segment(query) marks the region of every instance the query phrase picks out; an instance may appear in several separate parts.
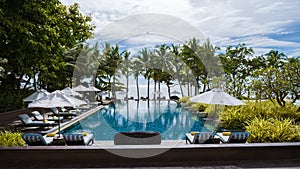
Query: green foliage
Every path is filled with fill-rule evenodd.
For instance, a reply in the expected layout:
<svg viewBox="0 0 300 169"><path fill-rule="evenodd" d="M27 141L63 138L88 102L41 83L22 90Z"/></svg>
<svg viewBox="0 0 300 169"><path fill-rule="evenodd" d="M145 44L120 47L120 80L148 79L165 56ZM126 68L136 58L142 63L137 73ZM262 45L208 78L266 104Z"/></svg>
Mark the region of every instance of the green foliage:
<svg viewBox="0 0 300 169"><path fill-rule="evenodd" d="M192 105L191 106L193 111L195 111L204 112L207 106L205 104L199 103L192 103Z"/></svg>
<svg viewBox="0 0 300 169"><path fill-rule="evenodd" d="M178 101L180 103L189 103L190 102L190 98L192 97L189 96L185 96L181 97Z"/></svg>
<svg viewBox="0 0 300 169"><path fill-rule="evenodd" d="M65 73L61 72L66 69L66 60L64 52L91 37L94 27L91 23L91 17L82 15L79 10L79 6L76 3L67 7L57 0L53 0L48 2L31 0L23 1L11 0L1 2L0 10L3 18L0 25L0 52L0 58L7 58L7 63L2 67L6 70L2 80L2 87L13 89L25 88L32 83L32 78L39 73L38 80L34 81L35 85L51 87L50 82L54 85L66 80ZM23 81L23 77L30 80Z"/></svg>
<svg viewBox="0 0 300 169"><path fill-rule="evenodd" d="M220 54L220 59L224 67L224 71L226 79L227 85L227 89L230 94L236 97L241 98L247 88L247 78L250 74L252 67L249 65L251 65L251 61L249 58L253 57L254 51L252 48L247 48L245 44L238 44L237 46L233 47L231 46L227 47L226 52L225 54Z"/></svg>
<svg viewBox="0 0 300 169"><path fill-rule="evenodd" d="M294 124L294 120L286 119L271 118L267 119L255 118L246 126L246 130L251 133L251 135L248 140L248 142L262 143L277 142L293 142L300 141L300 137L299 133L300 131L299 126Z"/></svg>
<svg viewBox="0 0 300 169"><path fill-rule="evenodd" d="M285 107L282 107L275 103L275 104L270 101L264 101L260 102L249 102L245 105L243 106L227 107L224 111L221 116L222 121L224 121L224 127L230 129L244 129L247 123L253 119L255 118L264 119L274 118L285 119L290 119L296 121L300 120L300 113L297 112L297 107L292 104L288 104L287 103Z"/></svg>
<svg viewBox="0 0 300 169"><path fill-rule="evenodd" d="M244 112L242 108L238 109L230 109L228 108L222 115L222 121L224 122L223 127L227 129L239 130L240 129L245 129L245 127L248 121L251 120L251 116L253 115Z"/></svg>
<svg viewBox="0 0 300 169"><path fill-rule="evenodd" d="M253 93L256 95L256 99L267 98L273 101L273 102L277 102L280 106L285 107L286 105L286 98L290 95L294 100L294 101L300 98L299 92L300 92L299 80L300 62L300 57L296 58L289 58L284 54L277 51L271 50L269 53L265 54L265 57L261 57L260 62L264 64L262 65L254 71L252 77L253 77L252 86Z"/></svg>
<svg viewBox="0 0 300 169"><path fill-rule="evenodd" d="M33 91L23 90L12 90L0 89L0 112L6 112L14 110L24 108L22 107L26 107L25 102L24 104L23 99L30 95L32 92Z"/></svg>
<svg viewBox="0 0 300 169"><path fill-rule="evenodd" d="M300 119L300 114L297 110L297 107L291 104L287 104L283 107L276 103L275 104L270 101L263 101L261 102L248 102L246 105L237 107L226 107L224 112L221 116L221 118L224 123L224 128L231 129L244 129L251 133L251 138L249 138L249 142L287 142L298 141L300 137L299 136L300 131L297 125L294 123Z"/></svg>
<svg viewBox="0 0 300 169"><path fill-rule="evenodd" d="M0 132L0 146L25 146L25 141L22 139L21 134L23 133L13 132L6 131L4 132Z"/></svg>

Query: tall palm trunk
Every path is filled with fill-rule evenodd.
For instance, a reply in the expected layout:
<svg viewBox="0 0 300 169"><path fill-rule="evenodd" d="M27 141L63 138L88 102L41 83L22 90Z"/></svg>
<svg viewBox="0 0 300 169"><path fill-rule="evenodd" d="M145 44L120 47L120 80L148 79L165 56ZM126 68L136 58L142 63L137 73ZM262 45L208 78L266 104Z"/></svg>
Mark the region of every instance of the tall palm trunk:
<svg viewBox="0 0 300 169"><path fill-rule="evenodd" d="M154 100L156 100L156 81L154 81Z"/></svg>
<svg viewBox="0 0 300 169"><path fill-rule="evenodd" d="M140 97L139 92L139 88L138 77L136 77L136 81L137 93L137 98L139 101Z"/></svg>
<svg viewBox="0 0 300 169"><path fill-rule="evenodd" d="M161 97L161 92L160 94L161 90L161 82L159 80L158 85L158 89L159 95L158 96L160 101Z"/></svg>
<svg viewBox="0 0 300 169"><path fill-rule="evenodd" d="M129 76L127 72L126 75L126 97L125 95L126 99L127 101L128 99L129 85Z"/></svg>
<svg viewBox="0 0 300 169"><path fill-rule="evenodd" d="M113 79L113 85L112 92L112 96L114 99L118 99L116 97L116 89L115 84L116 86L116 79L114 74Z"/></svg>
<svg viewBox="0 0 300 169"><path fill-rule="evenodd" d="M148 78L147 91L147 98L149 99L147 99L149 103L150 97L150 78Z"/></svg>

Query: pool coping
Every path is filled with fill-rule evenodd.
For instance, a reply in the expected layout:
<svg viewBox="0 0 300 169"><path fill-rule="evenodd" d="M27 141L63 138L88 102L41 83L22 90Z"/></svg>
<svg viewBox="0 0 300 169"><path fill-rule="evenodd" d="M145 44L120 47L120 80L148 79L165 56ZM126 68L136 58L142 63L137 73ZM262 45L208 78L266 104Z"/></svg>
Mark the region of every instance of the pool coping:
<svg viewBox="0 0 300 169"><path fill-rule="evenodd" d="M34 146L0 147L0 159L1 167L8 168L89 168L140 167L193 167L206 166L219 167L230 166L246 168L261 167L265 168L278 167L282 168L287 167L300 167L300 142L286 143L260 143L238 144L186 144L184 140L162 140L161 145L114 145L114 141L96 141L92 146ZM91 114L105 106L97 106L62 125L62 129L71 125ZM152 153L154 152L160 152L152 156L142 157L145 153ZM49 132L57 131L57 128L52 128ZM125 156L128 154L134 154L134 157Z"/></svg>
<svg viewBox="0 0 300 169"><path fill-rule="evenodd" d="M98 105L100 106L96 106L96 107L91 109L86 112L84 112L78 116L74 117L68 121L65 122L60 124L60 131L61 131L68 127L85 118L90 115L95 113L99 110L106 107L106 105ZM56 126L48 130L40 132L43 134L50 133L55 132L53 133L58 133L58 126Z"/></svg>
<svg viewBox="0 0 300 169"><path fill-rule="evenodd" d="M300 167L300 142L288 143L261 143L239 144L179 144L174 147L168 145L168 141L163 141L161 145L141 145L137 146L121 145L115 145L110 141L98 141L96 145L90 146L35 146L13 147L0 147L0 162L2 167L43 168L51 167L60 168L79 168L83 167L87 168L116 167L176 167L183 166L187 167L204 166L226 166L245 167L249 168L256 167ZM161 151L161 153L152 156L141 158L137 155L142 155L154 151ZM133 158L119 154L134 154L137 156Z"/></svg>

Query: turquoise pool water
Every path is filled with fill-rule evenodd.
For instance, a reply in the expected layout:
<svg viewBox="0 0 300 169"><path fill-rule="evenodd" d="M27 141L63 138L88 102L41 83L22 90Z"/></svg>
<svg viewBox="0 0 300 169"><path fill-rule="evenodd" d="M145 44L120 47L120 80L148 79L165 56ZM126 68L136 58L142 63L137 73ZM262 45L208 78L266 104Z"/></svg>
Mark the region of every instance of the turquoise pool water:
<svg viewBox="0 0 300 169"><path fill-rule="evenodd" d="M73 133L86 131L94 134L95 140L99 141L108 140L113 140L114 136L117 132L134 131L151 131L160 132L163 140L180 140L185 139L185 133L192 131L202 131L205 122L200 118L186 110L183 109L177 105L177 103L170 101L149 101L151 102L143 101L123 101L123 102L112 104L98 111L84 119L63 130L61 133Z"/></svg>

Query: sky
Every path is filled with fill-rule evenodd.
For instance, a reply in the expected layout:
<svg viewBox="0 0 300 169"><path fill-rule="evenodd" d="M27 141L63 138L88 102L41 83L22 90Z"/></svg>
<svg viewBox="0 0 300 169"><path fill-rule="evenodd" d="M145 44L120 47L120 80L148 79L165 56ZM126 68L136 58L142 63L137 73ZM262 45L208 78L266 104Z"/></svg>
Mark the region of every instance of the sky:
<svg viewBox="0 0 300 169"><path fill-rule="evenodd" d="M61 0L62 4L69 5L75 2L79 3L81 12L92 17L96 28L94 38L88 41L91 43L98 42L107 42L118 43L124 49L135 52L144 47L150 48L156 45L167 43L181 44L186 40L184 36L200 35L195 37L203 41L208 38L214 46L221 47L221 51L225 51L227 46L234 46L240 43L245 43L247 47L252 47L257 55L265 54L272 50L277 50L285 54L290 57L300 56L300 1L290 0L249 0L245 1L237 0Z"/></svg>

